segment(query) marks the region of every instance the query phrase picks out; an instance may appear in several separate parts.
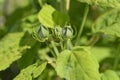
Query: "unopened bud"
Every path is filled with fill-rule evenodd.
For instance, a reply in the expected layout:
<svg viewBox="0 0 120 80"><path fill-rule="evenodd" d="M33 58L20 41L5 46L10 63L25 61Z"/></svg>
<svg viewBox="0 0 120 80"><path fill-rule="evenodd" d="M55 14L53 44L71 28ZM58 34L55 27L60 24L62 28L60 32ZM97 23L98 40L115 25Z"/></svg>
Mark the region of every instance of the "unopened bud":
<svg viewBox="0 0 120 80"><path fill-rule="evenodd" d="M69 26L65 26L62 30L62 34L64 38L71 38L73 35L73 31L71 27Z"/></svg>

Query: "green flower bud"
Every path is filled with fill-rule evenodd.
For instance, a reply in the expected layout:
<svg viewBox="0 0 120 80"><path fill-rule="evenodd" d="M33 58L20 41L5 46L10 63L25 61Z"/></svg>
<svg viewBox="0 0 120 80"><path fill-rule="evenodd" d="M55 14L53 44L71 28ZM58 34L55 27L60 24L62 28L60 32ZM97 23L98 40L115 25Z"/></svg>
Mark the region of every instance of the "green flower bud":
<svg viewBox="0 0 120 80"><path fill-rule="evenodd" d="M62 30L62 34L63 38L72 38L73 34L73 30L72 30L71 26L65 26Z"/></svg>
<svg viewBox="0 0 120 80"><path fill-rule="evenodd" d="M54 33L56 37L61 37L62 33L62 28L57 26L56 28L55 26Z"/></svg>
<svg viewBox="0 0 120 80"><path fill-rule="evenodd" d="M40 25L40 27L38 31L38 35L40 39L48 38L49 34L49 30L45 27L46 26Z"/></svg>

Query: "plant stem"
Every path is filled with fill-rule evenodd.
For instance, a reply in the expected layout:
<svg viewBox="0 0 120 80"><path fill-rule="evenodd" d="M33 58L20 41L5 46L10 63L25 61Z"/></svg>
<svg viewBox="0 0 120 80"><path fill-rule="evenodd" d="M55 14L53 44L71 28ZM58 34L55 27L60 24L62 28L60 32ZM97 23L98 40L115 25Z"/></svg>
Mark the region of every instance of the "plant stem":
<svg viewBox="0 0 120 80"><path fill-rule="evenodd" d="M55 68L55 64L52 58L51 58L47 55L45 55L45 57L49 64L54 68Z"/></svg>
<svg viewBox="0 0 120 80"><path fill-rule="evenodd" d="M39 3L42 8L43 6L43 0L38 0Z"/></svg>
<svg viewBox="0 0 120 80"><path fill-rule="evenodd" d="M66 0L66 12L70 11L69 10L70 2L70 0Z"/></svg>
<svg viewBox="0 0 120 80"><path fill-rule="evenodd" d="M51 41L51 44L56 55L57 57L59 54L59 52L56 46L54 41Z"/></svg>
<svg viewBox="0 0 120 80"><path fill-rule="evenodd" d="M114 71L116 69L119 63L120 58L119 60L120 56L120 45L119 43L116 56L113 67Z"/></svg>
<svg viewBox="0 0 120 80"><path fill-rule="evenodd" d="M63 45L63 41L60 42L61 49L63 52L64 48Z"/></svg>
<svg viewBox="0 0 120 80"><path fill-rule="evenodd" d="M93 46L100 38L101 37L97 35L93 35L90 39L85 45L88 46Z"/></svg>
<svg viewBox="0 0 120 80"><path fill-rule="evenodd" d="M60 0L60 8L61 12L66 12L65 6L65 2L67 1L63 0Z"/></svg>
<svg viewBox="0 0 120 80"><path fill-rule="evenodd" d="M70 50L70 48L71 50L73 46L70 39L67 39L66 44L66 49Z"/></svg>
<svg viewBox="0 0 120 80"><path fill-rule="evenodd" d="M46 44L48 47L53 56L53 57L57 58L56 54L52 51L54 50L52 50L50 45L48 45L47 41Z"/></svg>
<svg viewBox="0 0 120 80"><path fill-rule="evenodd" d="M80 27L76 41L75 45L78 45L79 40L83 30L87 17L89 10L89 5L87 3L86 5L84 13L84 16Z"/></svg>

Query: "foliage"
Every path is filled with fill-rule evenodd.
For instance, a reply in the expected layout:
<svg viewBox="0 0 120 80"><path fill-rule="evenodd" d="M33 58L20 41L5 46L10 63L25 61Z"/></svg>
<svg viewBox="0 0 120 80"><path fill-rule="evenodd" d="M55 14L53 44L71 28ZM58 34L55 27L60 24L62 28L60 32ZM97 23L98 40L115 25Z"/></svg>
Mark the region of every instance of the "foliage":
<svg viewBox="0 0 120 80"><path fill-rule="evenodd" d="M19 0L14 1L10 0L1 0L0 3L0 80L120 80L120 22L120 0L53 0L27 0L23 1Z"/></svg>

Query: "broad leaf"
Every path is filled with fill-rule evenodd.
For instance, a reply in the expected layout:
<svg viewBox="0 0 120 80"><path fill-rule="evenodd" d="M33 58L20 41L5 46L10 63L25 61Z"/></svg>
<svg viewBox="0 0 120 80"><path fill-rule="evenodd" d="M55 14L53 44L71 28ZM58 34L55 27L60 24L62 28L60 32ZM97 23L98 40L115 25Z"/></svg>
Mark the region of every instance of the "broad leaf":
<svg viewBox="0 0 120 80"><path fill-rule="evenodd" d="M102 74L101 75L101 80L120 80L119 76L113 71L111 70L107 70Z"/></svg>
<svg viewBox="0 0 120 80"><path fill-rule="evenodd" d="M21 71L14 79L15 80L32 80L32 78L36 78L37 77L42 73L45 68L47 64L47 62L42 63L41 65L39 65L36 63L32 65L31 65L26 68L22 70Z"/></svg>
<svg viewBox="0 0 120 80"><path fill-rule="evenodd" d="M112 7L113 8L120 7L120 1L118 0L77 0L81 2L82 2L92 5L94 5L92 4L104 7Z"/></svg>
<svg viewBox="0 0 120 80"><path fill-rule="evenodd" d="M68 50L66 50L60 53L60 55L58 57L56 64L56 68L57 74L61 77L66 79L67 80L100 80L99 71L98 72L99 66L96 60L92 54L85 48L81 47L75 47L72 51Z"/></svg>
<svg viewBox="0 0 120 80"><path fill-rule="evenodd" d="M58 25L63 26L68 22L69 22L69 16L66 14L60 12L54 9L52 6L48 5L44 5L43 7L38 14L38 18L41 24L49 28L53 28Z"/></svg>
<svg viewBox="0 0 120 80"><path fill-rule="evenodd" d="M20 49L19 45L20 41L24 34L25 33L10 33L4 37L0 42L0 71L5 69L9 67L11 63L12 63L21 57L22 54L21 53L22 51L30 47L28 46L22 46Z"/></svg>
<svg viewBox="0 0 120 80"><path fill-rule="evenodd" d="M93 26L93 32L96 33L101 33L112 36L120 37L120 9L114 9L106 13L98 18Z"/></svg>

